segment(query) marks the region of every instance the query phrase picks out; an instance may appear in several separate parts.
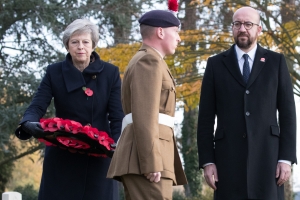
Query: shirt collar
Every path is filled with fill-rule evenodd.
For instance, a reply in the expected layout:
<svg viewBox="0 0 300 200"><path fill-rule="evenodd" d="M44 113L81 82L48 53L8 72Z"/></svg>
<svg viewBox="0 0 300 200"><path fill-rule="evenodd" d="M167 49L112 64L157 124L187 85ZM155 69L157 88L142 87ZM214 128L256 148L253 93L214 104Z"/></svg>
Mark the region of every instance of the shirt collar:
<svg viewBox="0 0 300 200"><path fill-rule="evenodd" d="M253 46L255 47L247 53L246 53L240 49L236 44L235 47L235 48L237 56L238 61L241 60L244 54L248 54L250 59L253 61L254 61L255 55L257 49L257 45Z"/></svg>

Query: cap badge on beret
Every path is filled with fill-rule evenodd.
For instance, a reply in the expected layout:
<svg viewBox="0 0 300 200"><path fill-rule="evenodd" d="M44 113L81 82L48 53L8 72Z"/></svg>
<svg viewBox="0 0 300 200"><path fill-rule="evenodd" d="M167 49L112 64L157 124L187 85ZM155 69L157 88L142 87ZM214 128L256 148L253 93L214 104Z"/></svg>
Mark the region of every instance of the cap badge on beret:
<svg viewBox="0 0 300 200"><path fill-rule="evenodd" d="M175 16L178 10L178 4L177 0L169 0L168 2L168 6L169 10L168 11L164 10L153 10L146 13L138 20L140 24L143 24L155 27L160 27L164 28L168 27L179 26L180 24L180 22L176 16Z"/></svg>

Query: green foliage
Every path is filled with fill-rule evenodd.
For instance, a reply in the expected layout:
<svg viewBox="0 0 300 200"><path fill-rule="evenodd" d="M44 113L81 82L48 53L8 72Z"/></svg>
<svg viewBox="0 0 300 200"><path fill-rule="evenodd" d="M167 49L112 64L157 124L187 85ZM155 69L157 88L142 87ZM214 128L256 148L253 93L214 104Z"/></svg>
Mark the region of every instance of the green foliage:
<svg viewBox="0 0 300 200"><path fill-rule="evenodd" d="M181 192L177 190L174 190L173 192L173 196L172 200L186 200L186 199L185 195Z"/></svg>
<svg viewBox="0 0 300 200"><path fill-rule="evenodd" d="M284 184L284 188L285 194L284 192L285 198L283 199L288 200L294 200L294 196L295 196L293 192L292 185L290 181L288 181Z"/></svg>
<svg viewBox="0 0 300 200"><path fill-rule="evenodd" d="M119 199L121 200L125 200L125 194L123 184L120 182L118 182L119 190Z"/></svg>
<svg viewBox="0 0 300 200"><path fill-rule="evenodd" d="M0 76L0 88L2 88L0 91L0 120L1 118L0 127L0 162L15 156L18 152L18 149L22 149L24 146L16 146L14 142L11 141L12 137L12 134L17 126L19 121L21 118L21 113L23 113L29 102L33 93L33 87L37 87L37 83L35 77L31 74L27 72L22 72L20 69L17 76L12 68L4 68ZM14 164L11 162L0 166L0 193L4 191L4 186L8 181L11 177Z"/></svg>
<svg viewBox="0 0 300 200"><path fill-rule="evenodd" d="M173 198L171 199L176 200L213 200L213 191L212 189L207 187L203 187L203 191L202 191L201 195L198 196L188 197L182 192L178 190L173 190Z"/></svg>
<svg viewBox="0 0 300 200"><path fill-rule="evenodd" d="M1 165L0 172L0 193L1 195L4 191L5 193L5 187L12 175L12 173L14 165L13 163L10 163L6 164L2 166ZM2 151L0 151L0 160L3 159L4 156Z"/></svg>
<svg viewBox="0 0 300 200"><path fill-rule="evenodd" d="M34 200L38 199L38 191L35 190L33 186L33 185L28 184L28 185L23 186L19 186L14 189L14 191L18 192L22 194L22 200Z"/></svg>
<svg viewBox="0 0 300 200"><path fill-rule="evenodd" d="M202 189L202 178L201 180L202 173L199 169L198 161L197 138L197 127L198 109L194 108L184 112L184 118L182 124L182 138L181 143L182 147L181 151L183 156L185 171L188 180L188 184L185 187L185 193L187 197L201 197Z"/></svg>

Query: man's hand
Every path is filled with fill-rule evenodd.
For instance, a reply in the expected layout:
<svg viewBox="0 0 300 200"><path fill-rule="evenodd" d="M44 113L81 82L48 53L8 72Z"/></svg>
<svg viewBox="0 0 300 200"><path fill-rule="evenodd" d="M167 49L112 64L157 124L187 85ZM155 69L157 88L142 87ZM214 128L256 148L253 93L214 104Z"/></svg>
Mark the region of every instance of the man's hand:
<svg viewBox="0 0 300 200"><path fill-rule="evenodd" d="M215 190L217 189L215 183L216 182L218 182L218 178L216 165L215 164L211 164L204 167L204 176L207 183L211 188Z"/></svg>
<svg viewBox="0 0 300 200"><path fill-rule="evenodd" d="M161 176L161 172L154 172L152 173L148 173L143 175L146 176L147 180L148 178L150 182L155 182L156 183L160 181Z"/></svg>
<svg viewBox="0 0 300 200"><path fill-rule="evenodd" d="M285 183L285 182L289 180L291 173L291 166L285 163L279 162L278 162L276 170L276 178L278 178L277 184L280 186Z"/></svg>

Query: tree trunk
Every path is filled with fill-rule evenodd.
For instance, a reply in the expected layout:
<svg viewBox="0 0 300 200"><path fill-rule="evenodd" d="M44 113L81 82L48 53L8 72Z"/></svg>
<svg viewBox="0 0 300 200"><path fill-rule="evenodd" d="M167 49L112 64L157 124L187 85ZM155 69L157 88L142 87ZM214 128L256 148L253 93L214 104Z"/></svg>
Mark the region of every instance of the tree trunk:
<svg viewBox="0 0 300 200"><path fill-rule="evenodd" d="M184 118L182 124L182 151L185 169L186 177L187 175L188 184L184 186L185 188L185 193L187 197L200 197L202 189L201 178L201 172L198 167L197 140L197 128L198 108L187 107L186 101L185 103ZM197 15L196 14L196 5L191 5L191 0L183 1L185 5L185 16L182 22L182 30L195 30L196 28ZM197 67L195 62L192 65L186 73L186 77L192 76L193 73L198 73ZM196 44L191 44L191 50L196 50Z"/></svg>
<svg viewBox="0 0 300 200"><path fill-rule="evenodd" d="M184 162L185 168L185 172L188 180L188 184L186 185L185 186L185 193L187 197L199 197L201 196L202 186L201 179L202 171L199 171L198 159L197 148L197 124L198 112L198 108L193 108L195 109L185 110L184 113L184 117L182 129L182 151Z"/></svg>

